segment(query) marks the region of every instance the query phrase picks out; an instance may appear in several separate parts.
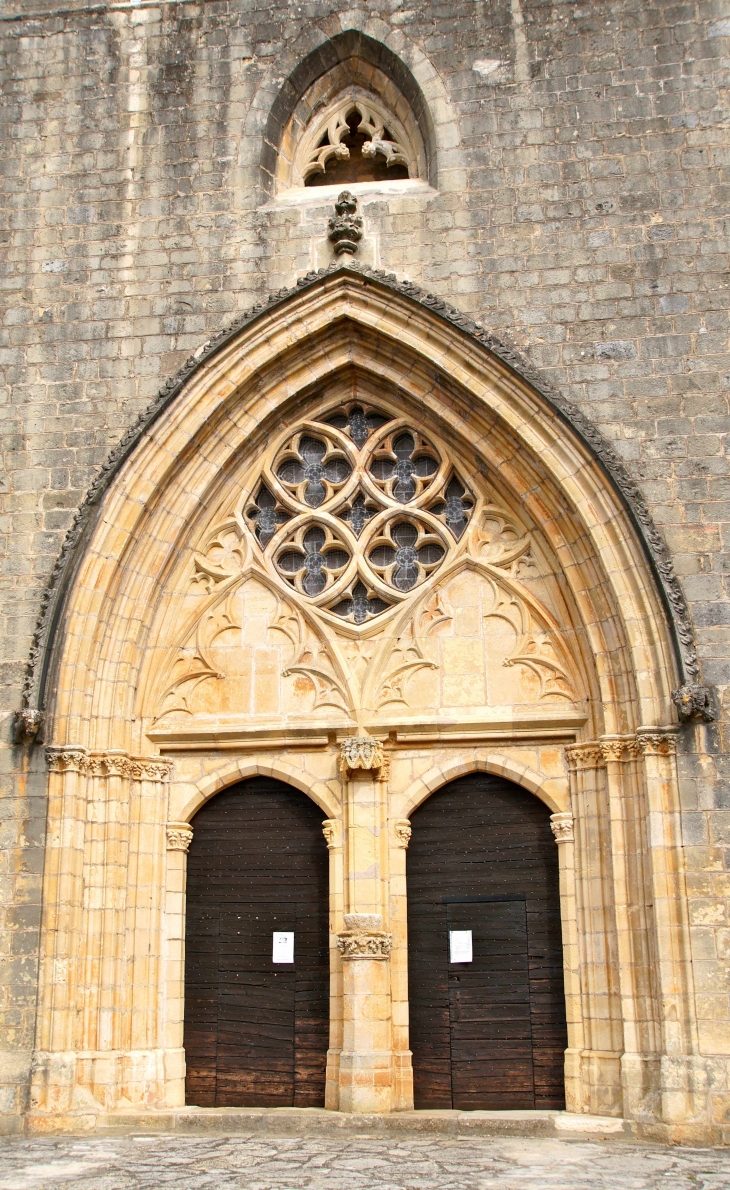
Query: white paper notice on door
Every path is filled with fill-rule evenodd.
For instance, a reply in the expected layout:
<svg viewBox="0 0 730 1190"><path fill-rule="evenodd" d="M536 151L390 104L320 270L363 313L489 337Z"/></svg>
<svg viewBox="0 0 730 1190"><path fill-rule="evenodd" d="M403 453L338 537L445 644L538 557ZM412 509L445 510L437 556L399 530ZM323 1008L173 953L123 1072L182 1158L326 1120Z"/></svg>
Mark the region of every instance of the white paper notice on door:
<svg viewBox="0 0 730 1190"><path fill-rule="evenodd" d="M294 964L294 932L281 932L273 931L273 941L272 960L274 964Z"/></svg>
<svg viewBox="0 0 730 1190"><path fill-rule="evenodd" d="M450 963L469 963L473 961L472 937L472 930L453 930L449 932L450 954Z"/></svg>

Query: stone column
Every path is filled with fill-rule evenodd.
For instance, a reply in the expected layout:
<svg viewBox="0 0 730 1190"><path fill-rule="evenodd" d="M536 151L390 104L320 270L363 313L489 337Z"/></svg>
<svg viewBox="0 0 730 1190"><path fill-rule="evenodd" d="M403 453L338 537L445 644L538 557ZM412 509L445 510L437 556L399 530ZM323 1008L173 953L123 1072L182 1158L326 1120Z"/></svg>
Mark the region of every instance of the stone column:
<svg viewBox="0 0 730 1190"><path fill-rule="evenodd" d="M622 1115L620 1059L624 1048L618 976L618 958L613 897L613 876L604 754L599 743L592 741L566 747L565 753L568 766L574 822L575 897L580 974L580 1021L574 1023L566 1057L566 1074L570 1076L572 1110L599 1115Z"/></svg>
<svg viewBox="0 0 730 1190"><path fill-rule="evenodd" d="M387 795L388 760L380 742L366 736L345 738L341 745L341 768L345 784L345 883L347 911L344 915L344 930L338 936L338 949L342 957L343 1018L339 1105L341 1112L389 1112L393 1105L393 1069L390 970L391 935L383 929L388 874Z"/></svg>
<svg viewBox="0 0 730 1190"><path fill-rule="evenodd" d="M329 853L330 985L330 1032L327 1056L325 1093L325 1109L336 1111L340 1108L340 1060L343 1042L343 976L341 958L337 945L338 941L337 928L343 921L343 892L344 884L343 861L343 839L342 822L338 819L324 819L322 827Z"/></svg>
<svg viewBox="0 0 730 1190"><path fill-rule="evenodd" d="M340 1058L340 1110L347 1112L387 1112L391 1110L393 1082L389 959L392 937L382 929L382 916L378 914L344 914L345 930L339 934L338 945L343 961L343 1046Z"/></svg>
<svg viewBox="0 0 730 1190"><path fill-rule="evenodd" d="M411 823L406 819L398 819L391 824L390 870L390 898L393 945L391 953L391 997L393 1064L393 1111L413 1110L413 1081L412 1054L409 1047L408 953L407 914L406 852L411 836Z"/></svg>
<svg viewBox="0 0 730 1190"><path fill-rule="evenodd" d="M559 850L559 869L564 982L568 1044L565 1057L565 1075L566 1107L568 1111L579 1112L583 1111L581 1088L581 1055L584 1044L584 1035L581 1006L580 962L576 910L574 820L571 812L559 812L551 815L551 828Z"/></svg>
<svg viewBox="0 0 730 1190"><path fill-rule="evenodd" d="M187 855L193 835L192 827L187 822L171 822L166 827L167 859L165 893L165 917L167 950L166 963L166 986L164 1031L166 1104L171 1107L185 1105L185 1059L183 1043L185 979L185 924Z"/></svg>
<svg viewBox="0 0 730 1190"><path fill-rule="evenodd" d="M41 1009L32 1091L31 1125L42 1128L45 1115L55 1116L54 1126L87 1127L94 1116L123 1104L163 1104L165 1095L161 983L164 843L164 825L170 762L157 757L132 756L120 750L90 751L80 747L47 748L50 772L49 841L44 886L44 914L41 944Z"/></svg>
<svg viewBox="0 0 730 1190"><path fill-rule="evenodd" d="M652 940L654 928L649 870L651 865L645 792L640 767L640 750L635 736L605 735L599 741L606 768L610 826L614 908L618 958L618 972L624 1040L621 1062L622 1112L633 1119L655 1100L658 1081L658 1052L660 1045L657 1027L659 1012L656 994Z"/></svg>

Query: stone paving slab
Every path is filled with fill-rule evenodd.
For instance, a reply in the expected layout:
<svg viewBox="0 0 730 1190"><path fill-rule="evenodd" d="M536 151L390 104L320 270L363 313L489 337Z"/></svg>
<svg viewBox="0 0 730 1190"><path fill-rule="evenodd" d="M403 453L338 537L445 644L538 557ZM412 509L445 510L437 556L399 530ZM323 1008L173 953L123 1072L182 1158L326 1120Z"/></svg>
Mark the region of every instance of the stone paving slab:
<svg viewBox="0 0 730 1190"><path fill-rule="evenodd" d="M0 1190L342 1190L682 1190L730 1190L730 1150L675 1148L614 1141L572 1141L549 1138L493 1139L434 1135L410 1138L217 1136L197 1137L166 1134L121 1137L9 1138L0 1141Z"/></svg>

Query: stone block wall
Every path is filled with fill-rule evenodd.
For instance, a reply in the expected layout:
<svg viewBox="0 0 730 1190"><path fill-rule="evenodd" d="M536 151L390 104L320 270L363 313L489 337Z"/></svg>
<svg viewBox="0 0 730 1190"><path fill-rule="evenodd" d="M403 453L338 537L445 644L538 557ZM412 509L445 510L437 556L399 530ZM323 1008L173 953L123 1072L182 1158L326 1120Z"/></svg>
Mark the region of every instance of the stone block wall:
<svg viewBox="0 0 730 1190"><path fill-rule="evenodd" d="M438 188L385 186L363 195L364 258L424 286L509 339L610 438L638 482L669 545L693 614L705 681L714 686L721 712L730 697L727 523L730 511L728 296L730 291L727 90L730 67L730 6L726 0L458 0L337 4L247 0L90 5L69 0L61 9L37 0L8 0L3 16L3 322L0 349L3 466L0 515L3 759L0 831L0 987L0 1111L12 1116L22 1105L33 1032L35 965L43 849L45 770L41 752L10 746L39 601L75 509L113 444L192 351L248 306L331 259L324 231L333 201L319 193L289 202L264 191L260 163L268 114L285 80L309 52L348 28L387 45L413 72L431 108L438 144ZM718 724L683 733L683 792L702 1051L729 1056L730 890L730 769L723 712ZM717 1085L717 1118L730 1108L730 1088Z"/></svg>

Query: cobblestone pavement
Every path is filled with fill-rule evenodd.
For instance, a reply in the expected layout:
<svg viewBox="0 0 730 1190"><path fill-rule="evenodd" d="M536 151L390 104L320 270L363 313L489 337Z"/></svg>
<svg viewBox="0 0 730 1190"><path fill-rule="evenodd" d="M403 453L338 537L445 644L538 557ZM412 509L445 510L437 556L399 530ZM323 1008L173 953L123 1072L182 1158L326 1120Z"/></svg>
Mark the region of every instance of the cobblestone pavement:
<svg viewBox="0 0 730 1190"><path fill-rule="evenodd" d="M725 1190L730 1187L730 1151L652 1147L613 1141L605 1143L531 1139L417 1138L396 1140L379 1138L217 1137L196 1138L166 1135L123 1138L7 1139L0 1141L0 1190L189 1190L421 1190L699 1190Z"/></svg>

